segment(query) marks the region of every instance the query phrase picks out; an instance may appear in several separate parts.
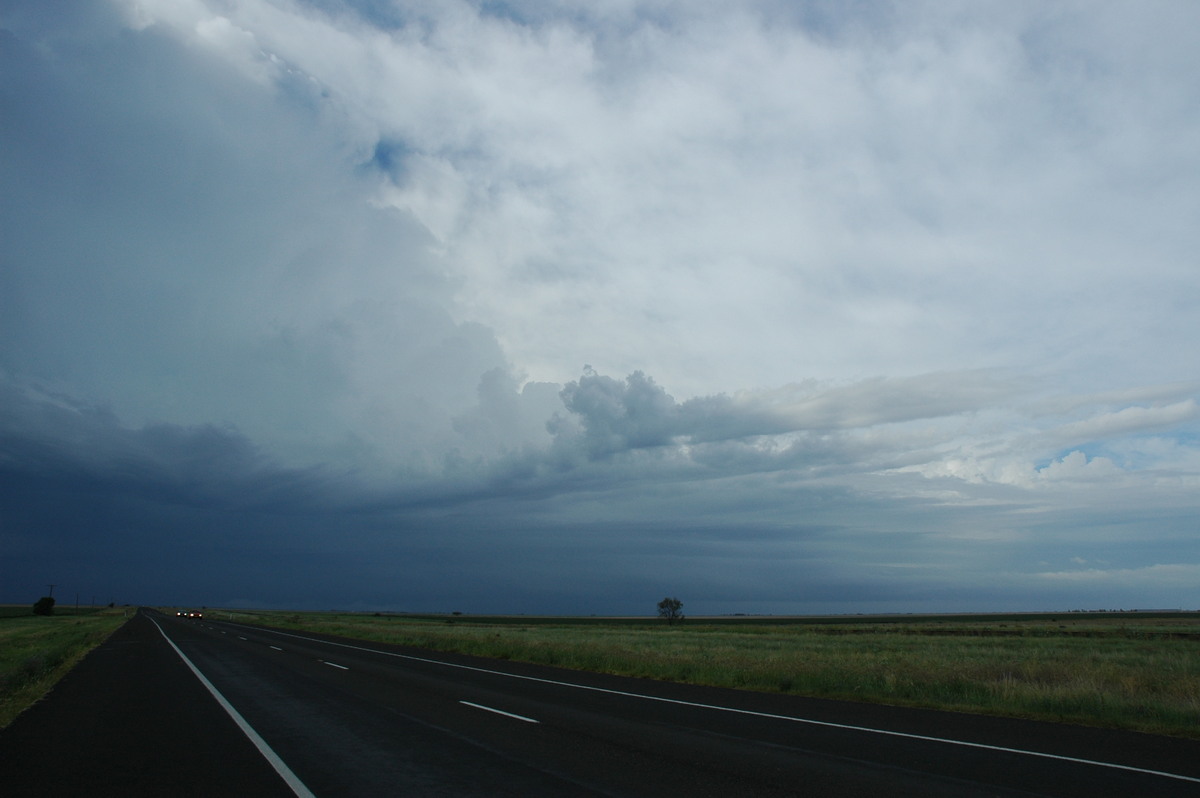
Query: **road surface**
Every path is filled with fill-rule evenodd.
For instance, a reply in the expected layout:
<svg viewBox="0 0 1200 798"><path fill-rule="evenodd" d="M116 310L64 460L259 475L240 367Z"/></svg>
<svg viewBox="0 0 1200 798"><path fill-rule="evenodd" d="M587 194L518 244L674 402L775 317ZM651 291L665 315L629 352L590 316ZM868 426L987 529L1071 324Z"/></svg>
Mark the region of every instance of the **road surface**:
<svg viewBox="0 0 1200 798"><path fill-rule="evenodd" d="M0 792L6 795L488 796L783 796L1010 796L1200 796L1200 743L1132 733L661 683L269 630L210 619L184 620L144 610L89 656L45 699L0 733Z"/></svg>

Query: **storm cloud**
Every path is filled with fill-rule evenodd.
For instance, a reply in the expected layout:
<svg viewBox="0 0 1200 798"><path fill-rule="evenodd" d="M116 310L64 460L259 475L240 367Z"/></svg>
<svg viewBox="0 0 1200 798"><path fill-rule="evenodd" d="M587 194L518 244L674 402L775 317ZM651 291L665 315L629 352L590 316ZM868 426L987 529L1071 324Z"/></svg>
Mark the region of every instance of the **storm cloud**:
<svg viewBox="0 0 1200 798"><path fill-rule="evenodd" d="M1200 192L1200 63L1189 33L1200 19L1192 4L910 4L642 3L500 7L485 3L114 0L110 2L8 2L0 13L0 530L0 601L32 602L49 582L107 601L494 612L649 612L661 594L679 594L692 613L1054 609L1199 605L1200 274L1195 263Z"/></svg>

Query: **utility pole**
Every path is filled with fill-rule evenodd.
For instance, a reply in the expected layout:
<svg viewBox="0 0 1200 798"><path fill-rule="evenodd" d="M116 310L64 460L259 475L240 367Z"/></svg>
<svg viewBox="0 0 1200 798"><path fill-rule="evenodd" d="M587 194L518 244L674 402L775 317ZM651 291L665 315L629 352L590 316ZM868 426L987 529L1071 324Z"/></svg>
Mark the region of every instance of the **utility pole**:
<svg viewBox="0 0 1200 798"><path fill-rule="evenodd" d="M49 597L53 597L53 590L56 585L54 584L50 584L49 587Z"/></svg>

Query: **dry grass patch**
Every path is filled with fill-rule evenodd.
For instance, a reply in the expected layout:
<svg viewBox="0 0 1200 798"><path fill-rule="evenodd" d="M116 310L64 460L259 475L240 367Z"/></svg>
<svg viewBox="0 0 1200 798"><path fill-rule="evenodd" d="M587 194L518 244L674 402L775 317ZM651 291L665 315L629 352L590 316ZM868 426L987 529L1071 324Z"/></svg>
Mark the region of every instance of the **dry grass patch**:
<svg viewBox="0 0 1200 798"><path fill-rule="evenodd" d="M244 617L247 621L356 638L615 674L753 690L1032 718L1200 738L1200 619L1190 613L1176 618L1137 619L1128 617L964 623L928 620L899 623L758 622L716 623L693 622L669 628L652 623L604 622L593 619L548 620L386 617L311 613Z"/></svg>

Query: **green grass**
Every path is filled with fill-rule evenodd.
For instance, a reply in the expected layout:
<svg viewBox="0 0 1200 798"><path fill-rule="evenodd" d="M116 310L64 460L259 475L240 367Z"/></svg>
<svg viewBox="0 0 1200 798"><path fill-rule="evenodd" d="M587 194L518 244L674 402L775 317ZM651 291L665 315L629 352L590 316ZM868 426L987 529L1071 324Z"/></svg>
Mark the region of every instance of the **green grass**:
<svg viewBox="0 0 1200 798"><path fill-rule="evenodd" d="M0 729L8 725L19 713L42 697L89 651L98 645L126 621L125 613L132 615L132 611L124 609L98 609L77 615L61 612L56 607L54 615L46 617L32 615L30 606L25 606L22 614L6 612L11 607L0 607Z"/></svg>
<svg viewBox="0 0 1200 798"><path fill-rule="evenodd" d="M670 628L639 619L407 616L381 616L327 613L234 613L234 620L335 635L616 674L761 691L1030 718L1200 738L1200 615L1114 613L1029 616L900 616L854 619L694 619Z"/></svg>

